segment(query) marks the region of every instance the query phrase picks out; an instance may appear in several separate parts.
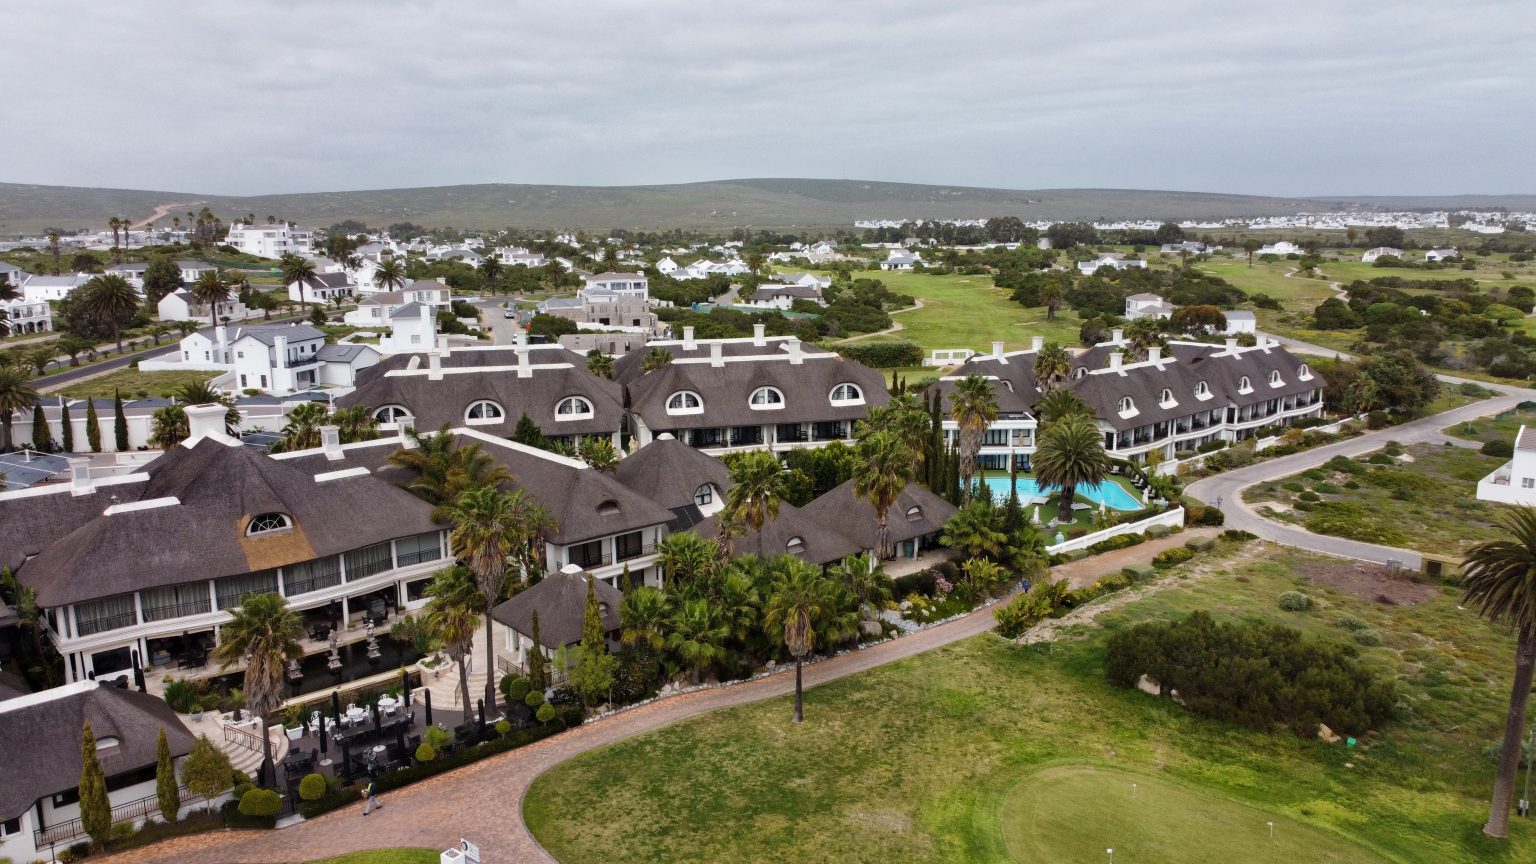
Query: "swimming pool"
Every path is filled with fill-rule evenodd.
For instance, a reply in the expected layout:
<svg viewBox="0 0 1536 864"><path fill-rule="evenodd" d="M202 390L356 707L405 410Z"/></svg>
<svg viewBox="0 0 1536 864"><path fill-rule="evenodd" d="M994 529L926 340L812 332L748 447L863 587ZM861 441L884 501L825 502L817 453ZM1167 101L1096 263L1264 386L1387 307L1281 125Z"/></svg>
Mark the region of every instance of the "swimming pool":
<svg viewBox="0 0 1536 864"><path fill-rule="evenodd" d="M1107 481L1094 485L1081 485L1075 488L1076 494L1116 510L1129 511L1141 509L1145 506L1121 486L1113 481ZM1032 498L1059 494L1059 490L1051 487L1042 490L1033 477L1019 476L1017 489L1020 501L1026 503ZM1011 487L1010 478L1006 476L987 477L986 484L996 499L1007 500Z"/></svg>

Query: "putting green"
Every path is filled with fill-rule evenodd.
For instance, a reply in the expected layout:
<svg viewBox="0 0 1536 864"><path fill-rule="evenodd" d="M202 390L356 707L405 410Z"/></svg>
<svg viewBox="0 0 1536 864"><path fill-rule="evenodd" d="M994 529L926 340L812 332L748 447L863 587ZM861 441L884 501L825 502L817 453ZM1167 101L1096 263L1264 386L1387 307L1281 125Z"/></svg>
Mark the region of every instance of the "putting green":
<svg viewBox="0 0 1536 864"><path fill-rule="evenodd" d="M1065 765L1048 768L1024 778L1003 797L1000 817L1003 837L1014 859L1025 864L1087 864L1145 862L1164 864L1197 864L1238 860L1247 864L1300 864L1311 862L1330 864L1382 864L1388 860L1339 836L1280 815L1149 776L1091 766ZM1274 823L1272 840L1268 823Z"/></svg>

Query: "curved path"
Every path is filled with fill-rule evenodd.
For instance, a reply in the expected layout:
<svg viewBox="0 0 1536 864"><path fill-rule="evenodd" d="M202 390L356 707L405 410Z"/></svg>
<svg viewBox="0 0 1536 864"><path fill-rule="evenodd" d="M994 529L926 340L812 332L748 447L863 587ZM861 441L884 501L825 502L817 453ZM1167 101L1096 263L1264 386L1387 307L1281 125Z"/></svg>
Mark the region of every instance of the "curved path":
<svg viewBox="0 0 1536 864"><path fill-rule="evenodd" d="M855 335L838 341L842 343L849 343L871 338L893 334L905 329L899 321L894 321L894 316L900 314L912 311L921 310L925 305L920 298L914 298L914 305L891 311L888 315L893 316L893 324L888 328L878 331Z"/></svg>

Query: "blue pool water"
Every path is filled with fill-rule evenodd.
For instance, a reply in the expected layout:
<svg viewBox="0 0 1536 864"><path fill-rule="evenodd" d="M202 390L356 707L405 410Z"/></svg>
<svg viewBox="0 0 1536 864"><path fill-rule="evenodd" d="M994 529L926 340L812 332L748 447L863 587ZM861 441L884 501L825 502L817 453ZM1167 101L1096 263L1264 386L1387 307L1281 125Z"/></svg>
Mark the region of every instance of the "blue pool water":
<svg viewBox="0 0 1536 864"><path fill-rule="evenodd" d="M1076 494L1116 510L1129 511L1141 509L1144 505L1119 485L1110 480L1096 485L1075 487ZM1033 477L1021 477L1016 481L1020 501L1026 503L1032 498L1060 494L1054 486L1042 490ZM1006 500L1010 493L1011 483L1009 476L989 477L985 482L995 499Z"/></svg>

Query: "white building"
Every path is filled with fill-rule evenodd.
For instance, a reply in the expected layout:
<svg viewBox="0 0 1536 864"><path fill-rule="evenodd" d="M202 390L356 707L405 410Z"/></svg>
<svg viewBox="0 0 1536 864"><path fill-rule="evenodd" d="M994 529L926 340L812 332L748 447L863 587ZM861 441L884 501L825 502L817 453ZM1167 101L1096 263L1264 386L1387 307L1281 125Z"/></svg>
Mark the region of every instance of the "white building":
<svg viewBox="0 0 1536 864"><path fill-rule="evenodd" d="M28 276L22 286L23 296L28 302L59 302L68 297L70 293L94 278L91 274L77 274L59 276L37 275Z"/></svg>
<svg viewBox="0 0 1536 864"><path fill-rule="evenodd" d="M217 323L212 320L212 309L207 305L200 303L192 292L184 289L168 293L157 303L157 315L163 321L195 321L205 323ZM231 292L229 299L218 305L218 318L236 320L250 317L252 313L239 299L237 294Z"/></svg>
<svg viewBox="0 0 1536 864"><path fill-rule="evenodd" d="M1299 245L1286 241L1279 241L1275 243L1264 245L1257 250L1257 254L1262 255L1271 255L1284 256L1292 254L1302 254L1304 250Z"/></svg>
<svg viewBox="0 0 1536 864"><path fill-rule="evenodd" d="M1459 253L1457 249L1453 247L1447 248L1436 248L1426 251L1423 259L1427 262L1438 262L1453 258L1459 257Z"/></svg>
<svg viewBox="0 0 1536 864"><path fill-rule="evenodd" d="M1382 257L1387 256L1395 257L1399 259L1403 258L1403 250L1391 247L1375 247L1363 253L1361 259L1362 263L1373 263Z"/></svg>
<svg viewBox="0 0 1536 864"><path fill-rule="evenodd" d="M657 262L655 266L658 272L665 275L670 275L679 269L679 265L669 256L663 258Z"/></svg>
<svg viewBox="0 0 1536 864"><path fill-rule="evenodd" d="M213 387L231 391L258 390L273 396L283 396L318 386L350 387L355 385L357 372L378 362L381 353L371 346L360 344L326 344L324 332L307 324L293 323L231 328L217 325L211 334L195 332L181 339L178 358L169 360L143 360L138 367L144 371L206 371L227 373L214 379Z"/></svg>
<svg viewBox="0 0 1536 864"><path fill-rule="evenodd" d="M412 304L420 304L431 309L433 314L451 307L451 289L440 281L419 280L398 291L376 292L361 301L356 309L346 313L343 319L346 324L362 327L390 327L393 314L402 307Z"/></svg>
<svg viewBox="0 0 1536 864"><path fill-rule="evenodd" d="M348 274L344 273L320 273L308 279L302 291L297 281L288 284L289 299L298 302L328 302L344 298L354 293L357 287Z"/></svg>
<svg viewBox="0 0 1536 864"><path fill-rule="evenodd" d="M0 332L10 335L45 332L51 331L51 308L47 301L22 299L7 301L0 301Z"/></svg>
<svg viewBox="0 0 1536 864"><path fill-rule="evenodd" d="M622 297L629 297L648 299L648 278L640 273L606 272L587 277L585 286L589 289L603 289Z"/></svg>
<svg viewBox="0 0 1536 864"><path fill-rule="evenodd" d="M1152 293L1139 293L1126 297L1124 317L1129 321L1143 318L1164 319L1171 318L1174 307L1160 296Z"/></svg>
<svg viewBox="0 0 1536 864"><path fill-rule="evenodd" d="M1223 313L1227 323L1224 331L1226 335L1233 336L1244 333L1257 335L1257 325L1255 313L1249 310L1230 310Z"/></svg>
<svg viewBox="0 0 1536 864"><path fill-rule="evenodd" d="M913 252L909 253L904 250L894 249L889 252L887 259L880 263L880 269L890 271L902 271L911 270L914 266L924 263L920 253Z"/></svg>
<svg viewBox="0 0 1536 864"><path fill-rule="evenodd" d="M230 228L225 242L245 253L263 258L278 259L285 254L310 255L314 248L313 231L280 222L266 225L250 225L235 222Z"/></svg>
<svg viewBox="0 0 1536 864"><path fill-rule="evenodd" d="M387 318L390 331L379 339L379 351L385 355L427 351L437 344L436 327L436 315L433 307L416 302L392 309Z"/></svg>
<svg viewBox="0 0 1536 864"><path fill-rule="evenodd" d="M1478 482L1476 497L1480 500L1519 506L1536 506L1536 430L1522 425L1515 438L1512 459Z"/></svg>
<svg viewBox="0 0 1536 864"><path fill-rule="evenodd" d="M0 262L0 283L6 284L19 288L30 274L15 265L4 262Z"/></svg>
<svg viewBox="0 0 1536 864"><path fill-rule="evenodd" d="M1144 269L1147 265L1145 260L1131 258L1119 253L1103 253L1094 259L1087 261L1078 262L1077 267L1081 275L1092 275L1099 269L1103 267L1110 267L1116 270L1122 270L1135 268Z"/></svg>
<svg viewBox="0 0 1536 864"><path fill-rule="evenodd" d="M496 256L502 264L510 266L523 266L533 268L544 267L549 261L540 253L531 251L522 247L498 247L495 251Z"/></svg>

